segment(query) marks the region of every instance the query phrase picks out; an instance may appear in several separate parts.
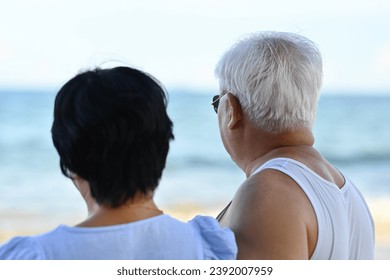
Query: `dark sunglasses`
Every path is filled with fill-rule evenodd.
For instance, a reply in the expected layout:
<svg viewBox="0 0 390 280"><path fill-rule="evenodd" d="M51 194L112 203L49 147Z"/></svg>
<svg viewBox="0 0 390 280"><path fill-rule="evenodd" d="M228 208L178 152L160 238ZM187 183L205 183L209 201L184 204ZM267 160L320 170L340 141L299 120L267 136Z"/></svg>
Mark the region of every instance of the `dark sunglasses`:
<svg viewBox="0 0 390 280"><path fill-rule="evenodd" d="M224 95L216 95L214 96L213 96L211 105L213 106L215 112L218 113L218 109L220 98Z"/></svg>

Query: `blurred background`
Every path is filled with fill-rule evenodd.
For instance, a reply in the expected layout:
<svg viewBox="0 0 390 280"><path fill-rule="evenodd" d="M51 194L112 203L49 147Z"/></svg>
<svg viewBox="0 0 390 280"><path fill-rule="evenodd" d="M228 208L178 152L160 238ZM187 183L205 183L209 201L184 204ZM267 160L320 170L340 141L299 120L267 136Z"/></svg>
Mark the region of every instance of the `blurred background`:
<svg viewBox="0 0 390 280"><path fill-rule="evenodd" d="M225 151L220 140L216 116L210 105L212 96L218 93L218 85L214 75L214 66L225 50L238 39L248 33L267 30L294 32L305 36L316 42L324 56L324 83L315 128L316 146L326 157L358 186L367 199L376 223L377 259L390 259L390 88L390 28L390 2L385 0L271 1L204 1L154 0L136 1L46 0L26 1L17 0L0 3L0 244L15 235L37 233L51 229L61 223L73 225L86 216L86 209L80 196L69 180L61 175L56 152L52 144L50 132L54 97L60 86L83 69L121 65L132 66L153 74L165 85L169 93L169 113L174 123L175 141L172 142L166 170L155 198L164 211L185 221L197 214L216 215L231 199L244 177Z"/></svg>

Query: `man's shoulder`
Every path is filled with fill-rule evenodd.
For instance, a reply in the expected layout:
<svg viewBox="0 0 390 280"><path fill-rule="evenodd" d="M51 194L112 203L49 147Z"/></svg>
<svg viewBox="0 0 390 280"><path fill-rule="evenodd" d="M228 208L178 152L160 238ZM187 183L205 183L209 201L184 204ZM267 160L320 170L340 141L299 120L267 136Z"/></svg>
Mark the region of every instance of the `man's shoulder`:
<svg viewBox="0 0 390 280"><path fill-rule="evenodd" d="M260 259L264 258L279 259L304 259L308 258L307 230L308 216L307 210L310 209L309 214L311 213L310 204L304 201L305 197L300 193L299 188L293 180L287 176L275 170L267 169L256 174L245 180L234 198L227 214L224 223L228 226L232 228L236 235L240 249L239 254L239 258L248 259ZM275 244L282 247L276 249Z"/></svg>
<svg viewBox="0 0 390 280"><path fill-rule="evenodd" d="M282 220L296 217L300 217L304 218L309 212L310 215L313 211L310 201L300 186L289 176L277 170L271 169L264 169L244 181L237 192L230 207L229 212L236 212L241 216L251 217L257 221L262 220L265 222L274 222L281 218Z"/></svg>
<svg viewBox="0 0 390 280"><path fill-rule="evenodd" d="M276 194L280 195L287 192L288 193L300 190L299 186L295 180L288 175L278 170L272 169L264 169L247 178L242 184L239 189L238 193L247 194L253 196L253 195L257 196L258 195L262 197L266 194L269 195Z"/></svg>

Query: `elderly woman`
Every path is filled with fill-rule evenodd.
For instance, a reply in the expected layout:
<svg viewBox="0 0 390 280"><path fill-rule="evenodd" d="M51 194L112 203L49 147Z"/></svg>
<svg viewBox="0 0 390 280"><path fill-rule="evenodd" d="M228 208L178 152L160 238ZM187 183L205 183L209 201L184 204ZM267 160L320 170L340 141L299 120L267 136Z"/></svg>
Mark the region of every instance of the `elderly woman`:
<svg viewBox="0 0 390 280"><path fill-rule="evenodd" d="M224 146L231 157L245 173L247 178L240 187L232 201L218 217L222 225L230 227L235 232L238 245L238 258L243 259L372 259L374 251L374 226L370 212L358 188L345 176L333 166L313 147L314 141L312 130L322 79L322 60L319 51L311 41L300 35L280 32L265 32L252 35L239 42L226 52L217 65L216 74L219 80L221 94L213 98L213 106L218 115L220 132Z"/></svg>
<svg viewBox="0 0 390 280"><path fill-rule="evenodd" d="M237 250L233 233L227 229L221 229L214 218L198 216L188 223L181 222L163 213L153 201L153 194L158 185L165 165L170 142L173 138L172 123L166 112L166 98L165 93L157 81L149 75L138 70L125 67L119 67L111 69L88 71L78 75L65 84L58 93L55 102L52 136L54 144L59 154L62 173L72 181L86 202L89 216L74 227L62 225L50 232L35 236L14 238L0 248L0 259L235 259Z"/></svg>

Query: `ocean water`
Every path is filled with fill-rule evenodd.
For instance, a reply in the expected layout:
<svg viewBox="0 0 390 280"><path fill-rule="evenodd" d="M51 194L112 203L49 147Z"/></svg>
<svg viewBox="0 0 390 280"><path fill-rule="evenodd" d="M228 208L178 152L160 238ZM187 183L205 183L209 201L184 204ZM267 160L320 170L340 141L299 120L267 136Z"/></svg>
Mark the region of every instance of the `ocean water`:
<svg viewBox="0 0 390 280"><path fill-rule="evenodd" d="M0 228L13 227L12 217L27 215L52 219L59 223L61 218L67 215L81 215L85 213L85 207L83 201L70 181L62 176L59 168L58 157L51 141L50 131L55 91L32 91L0 90ZM174 123L175 139L172 143L164 175L156 194L156 200L161 207L195 207L199 209L217 209L224 206L232 197L236 189L244 179L244 175L232 161L224 149L219 136L217 117L210 104L213 93L172 90L169 95L168 111ZM390 95L377 95L368 93L364 95L339 95L323 94L320 100L317 119L314 130L316 141L315 145L318 150L356 184L367 198L390 197Z"/></svg>

